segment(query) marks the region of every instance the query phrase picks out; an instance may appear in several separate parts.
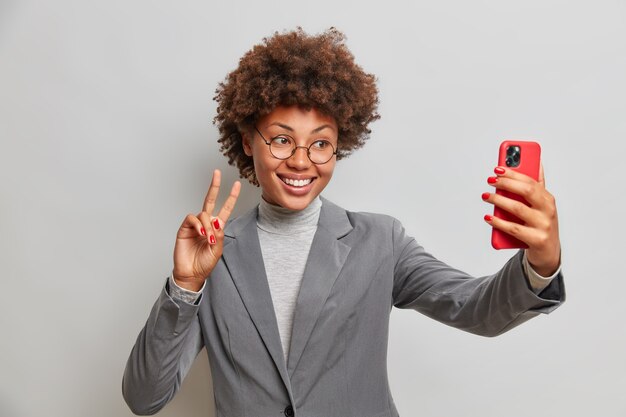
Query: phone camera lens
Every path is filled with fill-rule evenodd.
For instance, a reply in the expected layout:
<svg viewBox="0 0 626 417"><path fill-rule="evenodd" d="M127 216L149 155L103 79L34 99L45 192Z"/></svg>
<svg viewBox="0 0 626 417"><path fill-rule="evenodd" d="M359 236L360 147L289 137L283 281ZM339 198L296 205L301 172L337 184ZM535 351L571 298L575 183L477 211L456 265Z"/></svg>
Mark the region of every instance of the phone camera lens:
<svg viewBox="0 0 626 417"><path fill-rule="evenodd" d="M505 161L507 166L510 167L515 167L519 166L520 160L521 158L520 153L521 155L521 150L519 146L508 146L506 152L506 156Z"/></svg>
<svg viewBox="0 0 626 417"><path fill-rule="evenodd" d="M509 146L507 149L507 155L512 155L516 153L519 153L520 149L520 147L515 145L513 146Z"/></svg>

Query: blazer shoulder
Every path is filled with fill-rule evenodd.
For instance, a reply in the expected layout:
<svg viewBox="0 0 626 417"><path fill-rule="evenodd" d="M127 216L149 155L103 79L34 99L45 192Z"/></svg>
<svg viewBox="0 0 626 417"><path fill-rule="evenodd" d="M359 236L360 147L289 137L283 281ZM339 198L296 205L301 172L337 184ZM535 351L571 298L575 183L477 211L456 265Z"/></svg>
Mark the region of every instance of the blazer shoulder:
<svg viewBox="0 0 626 417"><path fill-rule="evenodd" d="M364 211L352 211L339 206L323 197L322 198L322 210L323 214L320 219L321 223L330 222L335 223L342 218L347 219L351 227L358 229L364 228L369 229L386 229L391 230L401 223L394 217L389 215Z"/></svg>
<svg viewBox="0 0 626 417"><path fill-rule="evenodd" d="M382 228L389 229L393 228L395 224L399 224L399 221L395 217L385 214L371 212L359 211L350 211L346 210L347 215L354 227L361 225L372 228Z"/></svg>

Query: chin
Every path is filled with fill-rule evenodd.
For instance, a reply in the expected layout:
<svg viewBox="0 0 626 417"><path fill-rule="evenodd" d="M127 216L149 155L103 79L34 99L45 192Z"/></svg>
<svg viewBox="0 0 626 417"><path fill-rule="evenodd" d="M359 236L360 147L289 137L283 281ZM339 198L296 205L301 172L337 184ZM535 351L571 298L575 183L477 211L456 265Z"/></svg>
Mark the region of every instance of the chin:
<svg viewBox="0 0 626 417"><path fill-rule="evenodd" d="M294 196L282 196L278 198L269 198L263 197L266 201L283 208L291 210L298 211L305 209L317 196L317 194L313 196L292 197Z"/></svg>
<svg viewBox="0 0 626 417"><path fill-rule="evenodd" d="M305 209L314 199L315 197L311 198L296 198L298 199L290 198L284 199L279 205L287 209L298 211Z"/></svg>
<svg viewBox="0 0 626 417"><path fill-rule="evenodd" d="M288 206L289 209L299 211L305 209L310 204L312 200L308 200L301 202Z"/></svg>

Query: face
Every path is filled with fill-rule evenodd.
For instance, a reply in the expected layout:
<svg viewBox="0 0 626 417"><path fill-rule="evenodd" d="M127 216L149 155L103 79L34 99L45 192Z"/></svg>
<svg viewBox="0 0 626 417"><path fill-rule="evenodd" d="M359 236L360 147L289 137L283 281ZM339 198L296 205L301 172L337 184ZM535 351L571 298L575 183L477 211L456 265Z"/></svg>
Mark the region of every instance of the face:
<svg viewBox="0 0 626 417"><path fill-rule="evenodd" d="M284 160L277 159L270 152L269 146L265 143L260 134L254 130L243 135L244 139L243 144L245 153L253 158L256 176L262 190L262 196L268 203L294 210L301 210L307 207L322 191L330 181L336 162L336 155L324 164L315 164L310 161L305 148L298 147L292 156ZM270 141L277 136L286 135L294 139L297 146L307 147L321 139L328 140L337 150L338 130L334 118L324 115L315 109L305 110L296 106L278 107L258 121L256 126L266 140Z"/></svg>

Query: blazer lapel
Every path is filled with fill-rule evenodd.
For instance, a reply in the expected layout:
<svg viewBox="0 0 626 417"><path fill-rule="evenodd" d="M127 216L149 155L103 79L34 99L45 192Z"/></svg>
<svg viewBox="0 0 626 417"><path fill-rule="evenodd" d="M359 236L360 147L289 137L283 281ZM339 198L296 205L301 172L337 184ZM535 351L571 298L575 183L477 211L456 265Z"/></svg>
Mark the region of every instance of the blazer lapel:
<svg viewBox="0 0 626 417"><path fill-rule="evenodd" d="M345 210L322 198L322 206L317 230L313 239L296 304L288 361L288 372L291 377L298 364L314 326L350 251L351 247L338 240L350 232L352 228Z"/></svg>
<svg viewBox="0 0 626 417"><path fill-rule="evenodd" d="M223 259L246 308L277 368L290 394L291 388L283 353L275 312L267 279L259 241L256 221L257 219L258 208L254 208L243 216L232 221L225 230L225 235L233 239L226 239L223 251Z"/></svg>

